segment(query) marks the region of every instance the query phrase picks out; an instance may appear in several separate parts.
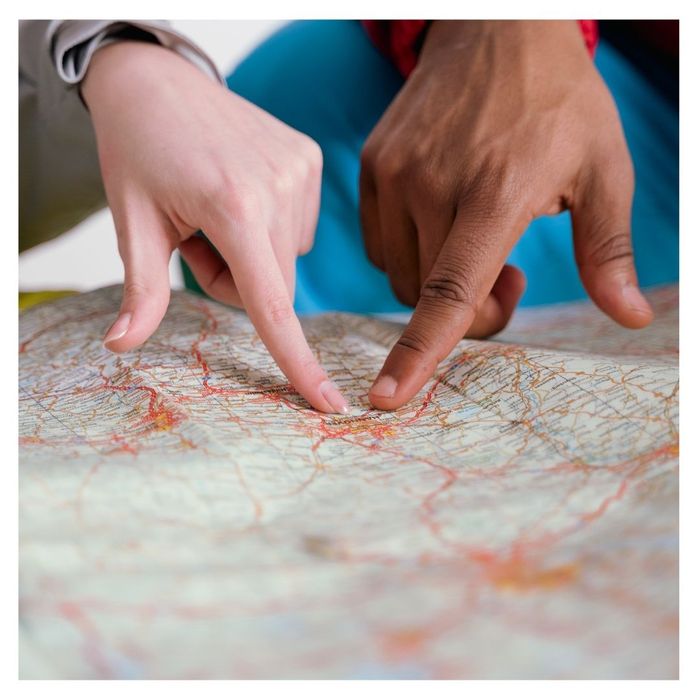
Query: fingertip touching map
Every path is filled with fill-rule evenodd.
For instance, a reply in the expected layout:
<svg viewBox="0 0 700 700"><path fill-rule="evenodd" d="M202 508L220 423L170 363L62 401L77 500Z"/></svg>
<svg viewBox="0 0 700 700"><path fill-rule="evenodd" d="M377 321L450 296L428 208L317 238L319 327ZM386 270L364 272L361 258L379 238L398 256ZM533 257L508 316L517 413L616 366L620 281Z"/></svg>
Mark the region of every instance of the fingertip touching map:
<svg viewBox="0 0 700 700"><path fill-rule="evenodd" d="M309 408L282 376L244 314L187 292L174 292L168 313L156 334L138 350L116 356L102 348L101 337L120 306L121 287L112 287L33 307L19 317L20 676L24 678L676 678L678 673L678 288L659 288L650 294L657 320L643 332L620 329L587 302L519 312L511 326L494 340L461 342L414 401L394 413L371 410L365 395L402 327L398 323L347 314L328 314L303 320L307 338L320 361L354 407L348 416L323 415Z"/></svg>

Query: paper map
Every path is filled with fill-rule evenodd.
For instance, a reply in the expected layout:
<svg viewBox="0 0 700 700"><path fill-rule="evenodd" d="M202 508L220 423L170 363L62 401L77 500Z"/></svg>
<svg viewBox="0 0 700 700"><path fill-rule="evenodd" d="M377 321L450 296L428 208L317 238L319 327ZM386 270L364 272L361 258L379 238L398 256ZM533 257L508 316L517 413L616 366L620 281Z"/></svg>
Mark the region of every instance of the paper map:
<svg viewBox="0 0 700 700"><path fill-rule="evenodd" d="M616 326L588 303L521 311L497 340L462 341L414 401L393 414L371 410L365 395L402 326L387 321L340 313L305 319L306 337L323 365L354 407L349 416L323 415L309 408L282 376L244 314L186 292L174 292L167 316L154 336L140 349L115 357L100 342L119 307L121 287L112 287L34 307L19 316L20 677L27 678L675 678L678 672L678 288L661 288L649 295L658 317L648 329L632 332Z"/></svg>

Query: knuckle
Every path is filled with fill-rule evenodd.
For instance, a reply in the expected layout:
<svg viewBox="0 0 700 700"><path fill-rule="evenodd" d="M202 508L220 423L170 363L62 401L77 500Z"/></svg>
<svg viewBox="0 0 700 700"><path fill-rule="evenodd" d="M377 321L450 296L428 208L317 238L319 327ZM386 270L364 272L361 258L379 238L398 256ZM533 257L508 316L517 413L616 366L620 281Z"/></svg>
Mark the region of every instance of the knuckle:
<svg viewBox="0 0 700 700"><path fill-rule="evenodd" d="M492 195L495 206L495 210L512 212L519 208L516 203L527 200L523 195L521 183L522 182L520 172L513 168L508 168L499 173Z"/></svg>
<svg viewBox="0 0 700 700"><path fill-rule="evenodd" d="M148 294L149 290L147 286L143 281L135 279L129 279L124 282L123 289L123 295L125 299L132 300L142 297Z"/></svg>
<svg viewBox="0 0 700 700"><path fill-rule="evenodd" d="M594 243L589 253L587 262L595 267L601 267L612 262L628 259L632 259L632 250L630 238L627 233L618 233L611 236L607 236L599 241Z"/></svg>
<svg viewBox="0 0 700 700"><path fill-rule="evenodd" d="M410 172L410 168L407 165L403 155L394 153L390 151L385 151L378 158L375 168L378 180L379 180L391 185L399 186L405 182Z"/></svg>
<svg viewBox="0 0 700 700"><path fill-rule="evenodd" d="M395 148L390 144L383 143L376 147L371 139L364 145L360 156L361 170L365 175L370 174L377 180L386 184L398 183L404 178L407 167L407 158L403 152Z"/></svg>
<svg viewBox="0 0 700 700"><path fill-rule="evenodd" d="M304 237L300 242L298 251L300 256L306 255L312 250L314 242L314 237L312 233L311 235Z"/></svg>
<svg viewBox="0 0 700 700"><path fill-rule="evenodd" d="M224 172L218 173L209 173L198 178L200 195L205 204L210 205L218 205L227 200L232 193L236 191L236 184L228 173Z"/></svg>
<svg viewBox="0 0 700 700"><path fill-rule="evenodd" d="M285 176L282 181L285 191L287 191L296 184L300 184L310 177L319 176L323 168L323 153L320 146L312 139L307 136L301 134L292 153L292 156L284 169L283 175Z"/></svg>
<svg viewBox="0 0 700 700"><path fill-rule="evenodd" d="M361 151L360 158L360 163L362 171L374 171L376 160L376 150L370 141L366 142Z"/></svg>
<svg viewBox="0 0 700 700"><path fill-rule="evenodd" d="M418 329L406 329L406 330L396 343L396 345L412 351L421 355L426 355L430 353L431 349L430 339L426 333Z"/></svg>
<svg viewBox="0 0 700 700"><path fill-rule="evenodd" d="M313 175L319 174L322 172L323 162L323 153L319 144L311 138L305 137L303 143L304 162L309 173Z"/></svg>
<svg viewBox="0 0 700 700"><path fill-rule="evenodd" d="M236 182L232 178L225 176L209 180L202 190L202 202L205 212L210 212L246 224L254 223L258 217L260 210L257 193L252 187Z"/></svg>
<svg viewBox="0 0 700 700"><path fill-rule="evenodd" d="M466 206L480 207L486 212L510 212L518 209L518 203L525 200L523 189L523 169L519 162L509 159L494 160L478 169L476 176L470 176L468 180L463 183L459 205Z"/></svg>
<svg viewBox="0 0 700 700"><path fill-rule="evenodd" d="M419 163L409 166L411 191L415 197L423 206L444 211L450 209L454 210L454 197L453 188L445 172L433 164L429 163Z"/></svg>
<svg viewBox="0 0 700 700"><path fill-rule="evenodd" d="M222 207L225 213L243 225L253 225L260 217L260 206L257 193L251 187L240 186L229 192L229 193Z"/></svg>
<svg viewBox="0 0 700 700"><path fill-rule="evenodd" d="M265 313L269 321L276 325L284 325L288 323L294 318L295 314L289 298L280 296L271 296L266 300L265 309Z"/></svg>
<svg viewBox="0 0 700 700"><path fill-rule="evenodd" d="M475 308L475 292L472 286L468 281L468 273L461 265L454 263L443 265L426 279L421 289L421 298L432 300L466 309Z"/></svg>
<svg viewBox="0 0 700 700"><path fill-rule="evenodd" d="M272 189L277 195L290 196L305 187L309 180L319 180L322 172L323 162L323 156L320 146L311 138L301 135L291 156L285 163L275 168L272 177Z"/></svg>
<svg viewBox="0 0 700 700"><path fill-rule="evenodd" d="M279 168L272 174L271 189L278 195L290 195L294 190L297 183L298 175L292 168ZM301 169L297 165L297 170Z"/></svg>

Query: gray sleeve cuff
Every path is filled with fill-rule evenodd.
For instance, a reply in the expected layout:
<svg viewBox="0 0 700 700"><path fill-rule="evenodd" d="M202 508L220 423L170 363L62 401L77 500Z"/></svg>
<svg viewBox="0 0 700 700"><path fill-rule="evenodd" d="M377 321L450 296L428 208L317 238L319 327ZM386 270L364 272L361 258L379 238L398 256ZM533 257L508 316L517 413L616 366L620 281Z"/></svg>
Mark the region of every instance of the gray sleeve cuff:
<svg viewBox="0 0 700 700"><path fill-rule="evenodd" d="M209 56L193 42L171 28L163 21L56 20L50 23L48 35L51 58L61 80L70 86L79 84L85 76L91 58L97 49L120 39L119 34L131 28L139 30L152 36L156 42L169 49L174 51L219 83L224 82L216 66Z"/></svg>

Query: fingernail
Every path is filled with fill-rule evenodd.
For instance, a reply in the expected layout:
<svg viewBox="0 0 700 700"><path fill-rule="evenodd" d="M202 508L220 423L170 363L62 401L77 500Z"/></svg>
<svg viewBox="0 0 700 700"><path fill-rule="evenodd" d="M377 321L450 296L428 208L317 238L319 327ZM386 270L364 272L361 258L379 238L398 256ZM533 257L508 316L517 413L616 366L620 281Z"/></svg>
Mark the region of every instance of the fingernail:
<svg viewBox="0 0 700 700"><path fill-rule="evenodd" d="M103 345L106 346L107 344L117 340L124 336L128 330L131 320L132 314L128 312L120 315L107 332L103 341Z"/></svg>
<svg viewBox="0 0 700 700"><path fill-rule="evenodd" d="M397 381L389 375L381 375L375 382L370 391L370 393L383 398L391 398L394 396L397 386Z"/></svg>
<svg viewBox="0 0 700 700"><path fill-rule="evenodd" d="M645 314L651 311L649 304L637 286L630 283L625 286L622 291L623 297L630 308Z"/></svg>
<svg viewBox="0 0 700 700"><path fill-rule="evenodd" d="M321 384L319 388L324 398L336 413L348 414L349 409L347 402L338 389L330 380L326 380Z"/></svg>

